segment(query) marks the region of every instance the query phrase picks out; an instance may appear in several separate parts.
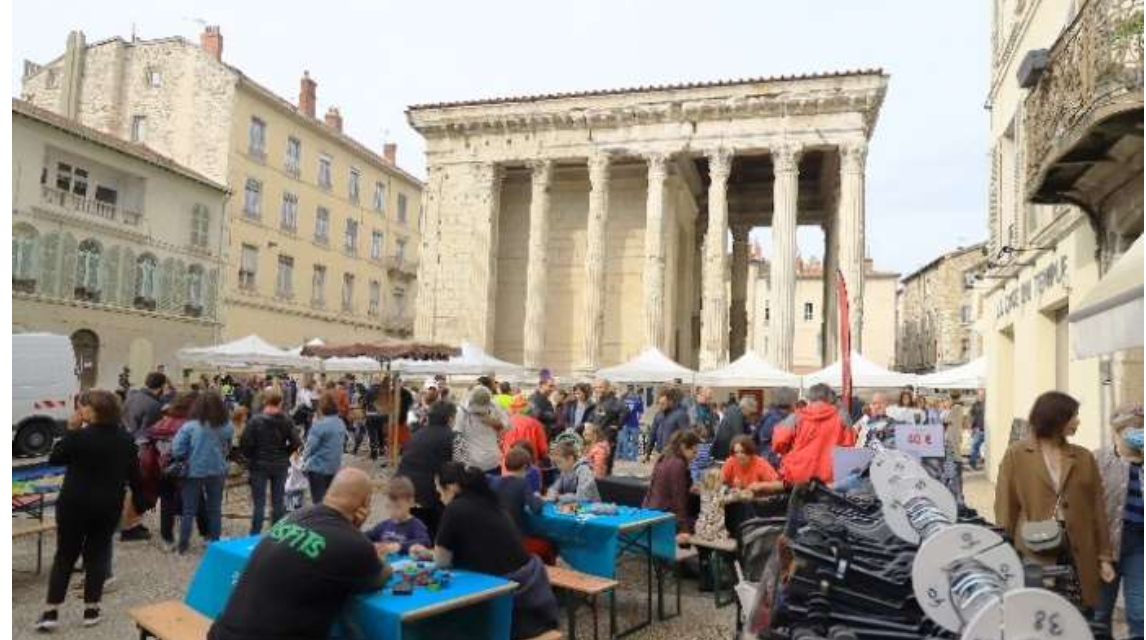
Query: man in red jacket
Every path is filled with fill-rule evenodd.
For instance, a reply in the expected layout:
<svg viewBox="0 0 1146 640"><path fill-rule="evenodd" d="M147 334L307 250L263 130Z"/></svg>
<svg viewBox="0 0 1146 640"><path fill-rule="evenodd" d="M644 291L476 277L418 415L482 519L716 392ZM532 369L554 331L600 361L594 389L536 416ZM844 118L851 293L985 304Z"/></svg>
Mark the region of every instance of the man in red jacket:
<svg viewBox="0 0 1146 640"><path fill-rule="evenodd" d="M780 475L787 484L805 483L814 478L828 484L833 481L833 451L836 446L852 446L855 440L854 433L843 423L838 409L831 401L833 394L828 385L818 384L808 389L808 406L798 410L775 428L773 439L773 450L781 455Z"/></svg>

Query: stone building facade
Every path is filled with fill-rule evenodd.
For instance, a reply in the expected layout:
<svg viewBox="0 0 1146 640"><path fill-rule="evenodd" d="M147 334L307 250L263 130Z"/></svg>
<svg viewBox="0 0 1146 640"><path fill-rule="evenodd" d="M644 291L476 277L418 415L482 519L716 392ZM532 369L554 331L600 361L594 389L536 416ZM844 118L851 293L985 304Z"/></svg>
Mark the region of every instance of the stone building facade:
<svg viewBox="0 0 1146 640"><path fill-rule="evenodd" d="M223 38L217 27L207 27L197 45L180 38L124 41L118 38L87 44L81 32L70 33L64 55L45 64L26 63L22 93L30 102L116 136L148 146L230 187L223 282L224 339L255 333L280 346L296 346L315 336L334 343L411 334L418 259L421 182L397 166L395 146L387 144L380 155L343 133L343 114L332 105L320 120L317 113L317 82L304 72L297 104L287 101L222 60Z"/></svg>
<svg viewBox="0 0 1146 640"><path fill-rule="evenodd" d="M564 372L586 373L624 360L653 346L685 365L708 369L741 355L747 346L748 235L753 227L771 225L775 241L772 254L787 257L775 278L774 365L792 368L798 223L824 227L830 275L839 266L850 283L855 334L864 323L864 174L867 148L889 79L879 70L410 106L407 119L427 142L426 218L415 334L420 339L476 342L501 358Z"/></svg>
<svg viewBox="0 0 1146 640"><path fill-rule="evenodd" d="M982 273L984 309L978 325L988 360L987 383L988 468L993 474L1012 433L1021 433L1031 405L1039 394L1055 388L1080 400L1080 428L1073 441L1091 449L1109 441L1108 415L1118 403L1142 399L1142 349L1127 351L1113 357L1074 359L1071 346L1075 330L1068 318L1117 257L1143 233L1142 92L1142 0L996 0L992 36L992 79L988 96L992 140L989 215L989 259Z"/></svg>
<svg viewBox="0 0 1146 640"><path fill-rule="evenodd" d="M183 347L212 345L221 335L218 292L221 275L226 187L145 147L127 142L19 100L12 100L13 149L12 296L13 331L43 331L71 336L83 387L115 388L122 367L130 367L134 384L160 364L177 371L176 351Z"/></svg>
<svg viewBox="0 0 1146 640"><path fill-rule="evenodd" d="M835 292L826 290L824 284L823 262L817 259L798 259L796 266L795 306L796 316L793 337L793 355L791 372L801 374L813 372L828 364L824 356L826 337L823 332L825 325L825 295L836 296ZM872 362L891 369L895 364L896 342L896 315L895 299L899 273L877 271L869 258L866 262L863 307L865 311L862 341L862 354ZM748 311L748 345L764 358L770 360L770 334L772 293L769 284L771 266L768 260L759 257L759 251L750 257L747 289Z"/></svg>
<svg viewBox="0 0 1146 640"><path fill-rule="evenodd" d="M979 356L981 352L981 342L974 329L981 305L978 294L979 277L986 262L986 243L981 243L944 254L903 278L897 298L897 334L896 366L899 370L914 373L928 373L963 364Z"/></svg>

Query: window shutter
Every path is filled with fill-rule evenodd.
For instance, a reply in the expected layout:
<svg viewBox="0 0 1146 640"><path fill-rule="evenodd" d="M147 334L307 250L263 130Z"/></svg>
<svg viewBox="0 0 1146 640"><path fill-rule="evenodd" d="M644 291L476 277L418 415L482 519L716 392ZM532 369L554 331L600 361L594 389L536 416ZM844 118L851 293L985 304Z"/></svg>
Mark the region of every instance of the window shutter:
<svg viewBox="0 0 1146 640"><path fill-rule="evenodd" d="M48 296L58 295L59 264L60 260L59 249L60 238L58 232L53 231L44 235L40 243L40 253L38 263L40 270L40 276L37 288Z"/></svg>
<svg viewBox="0 0 1146 640"><path fill-rule="evenodd" d="M204 310L204 316L209 319L217 320L216 306L216 302L218 275L218 269L212 269L205 272L203 280L202 295Z"/></svg>
<svg viewBox="0 0 1146 640"><path fill-rule="evenodd" d="M76 284L78 249L78 243L71 233L63 232L60 249L62 255L59 295L66 298L73 297Z"/></svg>
<svg viewBox="0 0 1146 640"><path fill-rule="evenodd" d="M120 250L119 246L113 246L106 249L101 259L101 273L100 280L102 288L101 301L111 304L123 304L119 288Z"/></svg>
<svg viewBox="0 0 1146 640"><path fill-rule="evenodd" d="M126 306L132 306L135 296L136 271L137 271L135 253L129 248L124 248L122 259L122 263L120 287L122 304Z"/></svg>

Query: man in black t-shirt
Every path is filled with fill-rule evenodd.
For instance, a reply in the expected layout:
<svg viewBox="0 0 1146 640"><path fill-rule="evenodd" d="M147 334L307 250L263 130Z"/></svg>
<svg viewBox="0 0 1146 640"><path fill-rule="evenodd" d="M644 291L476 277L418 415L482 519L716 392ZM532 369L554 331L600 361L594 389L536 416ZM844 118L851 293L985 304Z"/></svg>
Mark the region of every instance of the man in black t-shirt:
<svg viewBox="0 0 1146 640"><path fill-rule="evenodd" d="M380 561L371 543L359 529L369 516L372 488L368 474L356 468L345 468L335 476L322 503L294 513L274 526L255 549L222 614L213 624L208 635L209 640L323 640L329 636L331 626L351 595L381 590L391 570Z"/></svg>

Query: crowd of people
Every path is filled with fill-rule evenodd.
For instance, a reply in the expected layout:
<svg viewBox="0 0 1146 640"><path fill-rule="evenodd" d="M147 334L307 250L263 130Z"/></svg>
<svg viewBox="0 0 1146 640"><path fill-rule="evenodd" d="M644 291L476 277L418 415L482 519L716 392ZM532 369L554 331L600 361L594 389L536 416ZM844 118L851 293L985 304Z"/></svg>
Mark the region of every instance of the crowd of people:
<svg viewBox="0 0 1146 640"><path fill-rule="evenodd" d="M377 589L395 552L433 560L439 564L508 577L524 587L515 596L513 638L534 635L556 625L556 604L542 565L558 557L553 542L529 534L528 513L537 513L543 504L601 500L600 480L612 476L617 459L653 462L643 506L669 512L677 518L678 543L726 536L750 513L753 504L813 480L846 490L857 478L834 478L833 451L838 447L894 446L897 425L925 423L943 425L944 458L926 461L960 499L964 432L971 432L970 468L978 468L985 427L982 395L966 408L958 395L921 400L914 390L846 402L827 385L814 385L800 397L794 390L773 390L768 407L759 407L756 396L715 401L712 389L664 385L646 409L642 391L631 387L619 392L606 380L577 384L566 392L547 371L530 392L487 376L459 393L441 377L395 388L388 377L365 383L352 376L323 383L286 376L200 379L177 391L160 371L147 375L142 388L116 393L90 391L83 398L68 433L54 448L52 462L68 466L57 509L60 541L52 568L47 609L37 623L42 631L58 625L58 612L76 563L82 558L85 581L85 625L97 623L103 586L112 566L112 540L117 530L126 542L150 537L142 514L158 507L161 537L171 552L188 553L196 529L207 542L220 538L224 483L235 466L245 469L251 496L250 534L262 533L269 500L270 526L211 637L216 640L273 637L287 630L328 628L338 608L324 604L364 590ZM1141 635L1142 461L1142 407L1120 409L1115 417L1116 446L1097 454L1067 443L1077 426L1077 402L1062 394L1045 394L1030 412L1031 438L1015 444L1002 459L995 516L1026 556L1077 568L1079 602L1109 618L1118 585L1124 589L1132 632ZM369 458L385 462L390 444L402 447L386 491L389 518L369 526L370 478L356 467L344 466L344 454L357 455L363 440L369 443ZM288 537L275 529L286 523L321 535L328 542L315 559L319 564L300 563ZM1061 521L1064 543L1055 548L1023 543L1028 522ZM730 505L748 505L747 515L739 515ZM290 589L268 590L266 585L291 583Z"/></svg>

